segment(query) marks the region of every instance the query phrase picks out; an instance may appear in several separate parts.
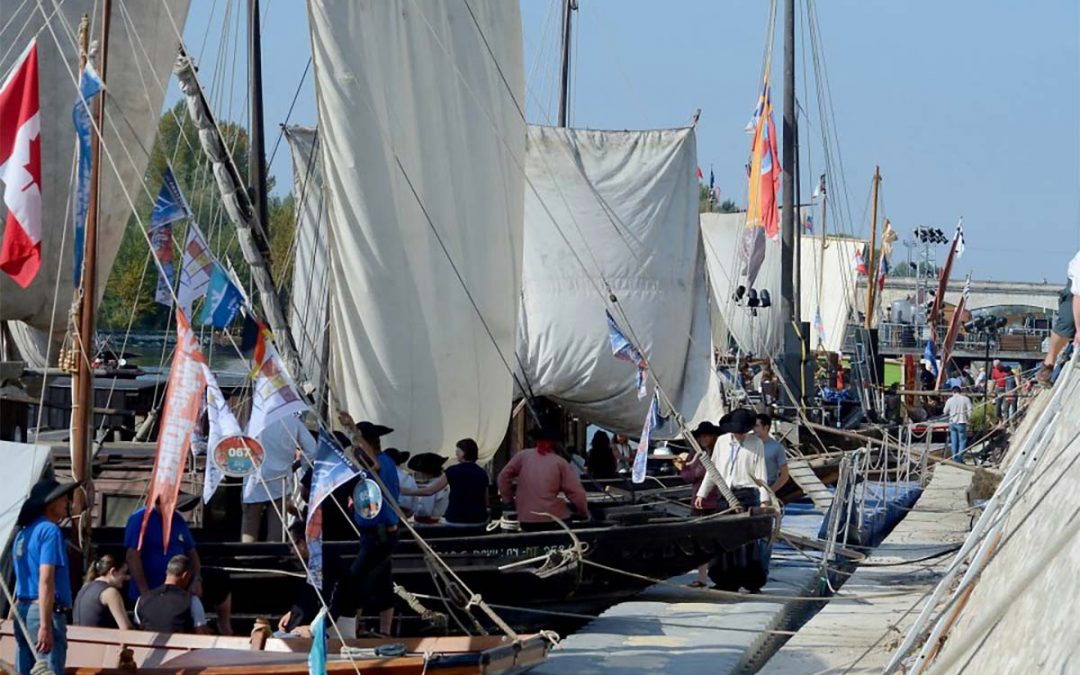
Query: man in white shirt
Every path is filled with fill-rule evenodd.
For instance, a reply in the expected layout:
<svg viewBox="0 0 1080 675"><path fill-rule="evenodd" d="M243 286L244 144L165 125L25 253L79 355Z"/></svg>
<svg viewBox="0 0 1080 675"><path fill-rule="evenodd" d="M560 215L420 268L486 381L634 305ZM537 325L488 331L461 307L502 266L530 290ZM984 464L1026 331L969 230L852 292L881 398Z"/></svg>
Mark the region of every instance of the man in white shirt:
<svg viewBox="0 0 1080 675"><path fill-rule="evenodd" d="M943 411L949 420L950 443L952 460L963 463L963 456L967 442L967 425L972 413L973 408L970 399L962 394L960 386L953 386L952 395L946 402Z"/></svg>
<svg viewBox="0 0 1080 675"><path fill-rule="evenodd" d="M1052 328L1047 353L1042 365L1034 377L1041 386L1048 387L1052 384L1055 365L1058 358L1070 341L1080 345L1080 335L1077 331L1077 326L1080 321L1080 251L1070 261L1067 269L1068 281L1059 297L1060 303L1057 317Z"/></svg>
<svg viewBox="0 0 1080 675"><path fill-rule="evenodd" d="M718 472L745 509L768 502L767 473L763 443L751 433L756 422L754 413L745 409L738 409L721 419L719 427L725 433L716 440L711 459ZM707 474L694 499L694 507L700 509L714 482ZM722 502L721 509L725 508Z"/></svg>
<svg viewBox="0 0 1080 675"><path fill-rule="evenodd" d="M263 462L257 472L245 478L242 501L243 509L241 541L247 543L257 541L264 516L267 518L267 541L281 542L283 537L283 524L278 514L283 508L281 503L284 495L291 492L292 469L298 450L302 451L309 461L314 459L318 444L299 416L290 415L268 426L257 439L264 450Z"/></svg>

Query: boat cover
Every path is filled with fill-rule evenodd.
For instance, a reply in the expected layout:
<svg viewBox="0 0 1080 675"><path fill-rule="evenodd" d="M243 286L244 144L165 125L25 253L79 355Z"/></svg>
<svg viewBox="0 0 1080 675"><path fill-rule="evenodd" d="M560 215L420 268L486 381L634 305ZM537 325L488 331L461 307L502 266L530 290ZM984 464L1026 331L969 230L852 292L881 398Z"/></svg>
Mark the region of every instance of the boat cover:
<svg viewBox="0 0 1080 675"><path fill-rule="evenodd" d="M0 551L7 551L12 541L18 514L32 487L41 477L51 452L49 447L44 445L0 441L0 474L4 475L6 488L0 492Z"/></svg>
<svg viewBox="0 0 1080 675"><path fill-rule="evenodd" d="M482 462L492 455L505 435L513 391L511 369L520 283L525 122L519 108L524 100L521 18L518 3L495 0L438 3L374 0L312 0L308 3L316 84L320 148L330 236L330 377L332 406L349 411L355 420L370 420L396 429L383 443L411 451L451 453L459 438L475 438Z"/></svg>
<svg viewBox="0 0 1080 675"><path fill-rule="evenodd" d="M530 126L528 131L524 263L517 351L525 393L549 397L595 424L615 432L638 436L650 401L638 398L635 365L612 357L604 310L608 310L648 360L650 382L659 382L672 402L690 421L720 417L719 387L712 369L708 301L697 216L696 137L694 128L640 131L603 131ZM655 436L678 433L672 424Z"/></svg>

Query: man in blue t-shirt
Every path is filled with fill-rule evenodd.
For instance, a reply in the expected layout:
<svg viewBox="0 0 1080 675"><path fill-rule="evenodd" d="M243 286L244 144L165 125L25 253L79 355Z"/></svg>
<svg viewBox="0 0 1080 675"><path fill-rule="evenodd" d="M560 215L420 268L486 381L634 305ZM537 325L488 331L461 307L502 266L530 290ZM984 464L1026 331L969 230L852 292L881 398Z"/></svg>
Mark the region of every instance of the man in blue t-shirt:
<svg viewBox="0 0 1080 675"><path fill-rule="evenodd" d="M67 618L73 603L69 565L63 535L57 523L69 516L71 494L80 483L62 484L50 478L38 482L31 490L29 498L20 511L17 522L19 528L14 545L14 564L16 580L16 612L34 644L29 642L21 626L14 627L17 645L16 670L20 673L29 673L38 659L47 661L53 673L64 673L67 649L66 634Z"/></svg>
<svg viewBox="0 0 1080 675"><path fill-rule="evenodd" d="M376 470L383 485L383 506L374 519L362 519L353 508L353 517L360 535L360 548L350 570L351 594L358 604L379 614L379 633L389 635L392 628L394 598L392 576L392 554L398 540L399 517L390 504L396 504L401 495L396 464L381 448L381 437L392 433L393 429L369 422L353 423L349 414L341 413L338 419L352 434L354 456L361 466Z"/></svg>
<svg viewBox="0 0 1080 675"><path fill-rule="evenodd" d="M163 518L159 508L152 508L140 549L139 539L147 506L135 510L129 517L125 527L124 544L127 550L126 557L131 576L128 586L128 597L133 603L140 595L164 584L169 560L176 555L185 555L192 561L192 592L201 596L201 567L196 545L186 521L175 510L172 515L169 542L164 546Z"/></svg>

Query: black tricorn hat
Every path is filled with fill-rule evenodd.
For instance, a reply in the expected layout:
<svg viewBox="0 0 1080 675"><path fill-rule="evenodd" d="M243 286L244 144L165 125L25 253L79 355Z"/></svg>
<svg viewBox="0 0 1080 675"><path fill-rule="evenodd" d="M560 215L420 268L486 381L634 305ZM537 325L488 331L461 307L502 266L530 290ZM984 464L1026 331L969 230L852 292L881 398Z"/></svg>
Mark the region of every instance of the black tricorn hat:
<svg viewBox="0 0 1080 675"><path fill-rule="evenodd" d="M755 413L747 409L741 408L733 411L721 419L720 427L724 433L748 433L753 430L756 419Z"/></svg>
<svg viewBox="0 0 1080 675"><path fill-rule="evenodd" d="M718 436L724 433L721 428L706 420L700 423L692 432L694 436L707 435L713 435Z"/></svg>
<svg viewBox="0 0 1080 675"><path fill-rule="evenodd" d="M547 441L560 442L563 440L563 434L559 428L552 426L543 426L532 431L531 436L535 441L539 441L543 440Z"/></svg>
<svg viewBox="0 0 1080 675"><path fill-rule="evenodd" d="M402 451L396 448L388 448L382 451L389 456L393 460L395 464L400 466L408 460L409 460L411 452L406 451Z"/></svg>
<svg viewBox="0 0 1080 675"><path fill-rule="evenodd" d="M429 452L425 452L412 457L408 462L408 467L410 470L420 472L428 475L435 476L441 475L443 471L442 467L446 462L448 458L438 454Z"/></svg>
<svg viewBox="0 0 1080 675"><path fill-rule="evenodd" d="M361 437L367 440L376 440L393 432L392 428L383 425L377 424L367 421L362 421L356 425Z"/></svg>

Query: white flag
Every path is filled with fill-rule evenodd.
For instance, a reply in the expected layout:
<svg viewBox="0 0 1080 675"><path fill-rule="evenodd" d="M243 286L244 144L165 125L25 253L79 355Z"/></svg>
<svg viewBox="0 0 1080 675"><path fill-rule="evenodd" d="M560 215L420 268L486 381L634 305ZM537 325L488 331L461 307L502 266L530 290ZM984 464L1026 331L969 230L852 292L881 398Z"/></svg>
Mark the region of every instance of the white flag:
<svg viewBox="0 0 1080 675"><path fill-rule="evenodd" d="M184 311L186 315L190 316L194 302L205 295L209 286L214 262L206 241L194 220L190 220L184 247L179 285L177 295L180 306Z"/></svg>
<svg viewBox="0 0 1080 675"><path fill-rule="evenodd" d="M251 412L248 423L247 435L256 439L271 424L288 415L305 411L308 407L285 368L279 355L268 336L269 330L261 329L255 350L255 360L258 364L255 373Z"/></svg>
<svg viewBox="0 0 1080 675"><path fill-rule="evenodd" d="M219 468L214 460L214 449L223 438L241 435L242 431L216 381L215 377L208 367L204 366L207 384L206 391L206 406L209 423L209 430L207 444L206 470L204 479L203 500L207 504L224 476L224 472Z"/></svg>
<svg viewBox="0 0 1080 675"><path fill-rule="evenodd" d="M955 247L955 256L958 260L962 256L965 250L965 242L963 228L963 218L961 218L957 227Z"/></svg>

